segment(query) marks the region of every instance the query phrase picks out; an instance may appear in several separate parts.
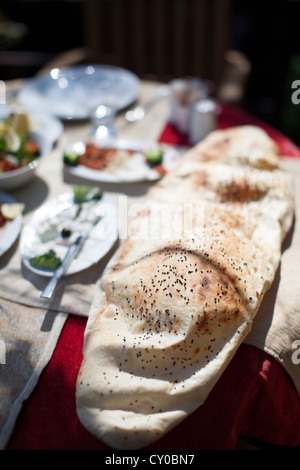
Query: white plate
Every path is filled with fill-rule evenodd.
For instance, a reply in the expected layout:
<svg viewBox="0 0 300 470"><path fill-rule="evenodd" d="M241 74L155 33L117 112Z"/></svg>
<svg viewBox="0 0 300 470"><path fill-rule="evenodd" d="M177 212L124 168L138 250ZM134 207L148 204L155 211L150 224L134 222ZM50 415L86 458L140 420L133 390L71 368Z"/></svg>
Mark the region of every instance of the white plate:
<svg viewBox="0 0 300 470"><path fill-rule="evenodd" d="M21 214L11 221L7 221L4 226L0 228L0 256L4 254L15 242L20 232L22 225L23 216ZM14 203L17 201L13 197L1 191L0 192L0 203Z"/></svg>
<svg viewBox="0 0 300 470"><path fill-rule="evenodd" d="M64 211L69 211L76 210L73 193L64 193L58 197L47 202L36 211L30 221L23 227L20 243L20 248L23 261L27 268L39 275L51 277L54 271L39 269L31 266L29 260L33 257L41 255L52 249L63 259L68 247L59 245L56 240L41 241L40 230L41 225L50 219L60 215ZM74 274L86 269L100 261L109 251L118 237L118 210L116 204L109 198L104 195L101 200L96 202L96 207L102 211L103 215L102 219L93 227L87 239L78 255L71 263L65 274L66 275ZM73 230L73 237L76 238L76 232Z"/></svg>
<svg viewBox="0 0 300 470"><path fill-rule="evenodd" d="M55 117L34 109L27 107L23 107L28 114L30 120L31 130L29 135L38 145L40 149L40 156L28 165L21 168L0 174L0 188L6 190L16 189L28 183L32 178L39 163L39 160L49 153L52 149L54 144L63 132L63 126L60 120ZM4 105L0 107L0 120L2 120L9 116L12 112L18 109L20 107L9 107Z"/></svg>
<svg viewBox="0 0 300 470"><path fill-rule="evenodd" d="M121 169L114 173L106 171L92 169L83 165L72 166L64 164L64 166L67 171L74 176L96 182L119 183L130 183L146 181L155 181L161 178L161 174L153 168L148 165L144 164L137 159L137 161L133 161L130 169ZM112 147L120 150L125 149L135 150L142 153L152 148L162 148L163 152L163 160L162 165L165 169L168 172L175 168L180 158L179 152L173 147L165 144L161 144L156 142L143 140L122 138L118 139L112 138L107 138L99 140L91 139L88 142L93 142L100 147ZM65 151L74 151L80 154L84 153L86 144L82 141L78 141L66 147Z"/></svg>
<svg viewBox="0 0 300 470"><path fill-rule="evenodd" d="M119 110L131 104L138 96L140 81L136 75L130 71L115 66L105 65L88 65L59 69L53 69L49 75L28 79L19 93L18 98L21 104L41 109L62 119L85 119L90 117L91 111L101 104L111 105L115 104L116 109ZM113 98L114 102L107 102L103 103L103 95L106 98ZM105 86L109 79L112 83L111 87Z"/></svg>

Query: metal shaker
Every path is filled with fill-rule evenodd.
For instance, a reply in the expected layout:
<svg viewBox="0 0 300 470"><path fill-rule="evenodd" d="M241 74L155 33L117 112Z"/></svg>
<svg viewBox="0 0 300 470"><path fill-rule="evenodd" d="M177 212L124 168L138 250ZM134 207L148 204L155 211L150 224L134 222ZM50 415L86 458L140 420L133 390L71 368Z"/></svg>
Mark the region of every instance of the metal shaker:
<svg viewBox="0 0 300 470"><path fill-rule="evenodd" d="M207 136L211 132L216 129L217 113L217 108L216 103L212 100L207 98L199 101L193 106L190 112L189 119L189 129L188 133L189 143L195 145Z"/></svg>

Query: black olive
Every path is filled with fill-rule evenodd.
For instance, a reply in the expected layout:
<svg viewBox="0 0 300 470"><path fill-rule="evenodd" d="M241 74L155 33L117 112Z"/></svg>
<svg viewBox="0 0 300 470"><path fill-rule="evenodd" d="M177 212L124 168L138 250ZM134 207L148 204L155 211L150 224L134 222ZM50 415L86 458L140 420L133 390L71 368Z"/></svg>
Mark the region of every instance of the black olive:
<svg viewBox="0 0 300 470"><path fill-rule="evenodd" d="M69 228L63 228L61 232L62 239L63 238L69 238L71 235L71 229Z"/></svg>

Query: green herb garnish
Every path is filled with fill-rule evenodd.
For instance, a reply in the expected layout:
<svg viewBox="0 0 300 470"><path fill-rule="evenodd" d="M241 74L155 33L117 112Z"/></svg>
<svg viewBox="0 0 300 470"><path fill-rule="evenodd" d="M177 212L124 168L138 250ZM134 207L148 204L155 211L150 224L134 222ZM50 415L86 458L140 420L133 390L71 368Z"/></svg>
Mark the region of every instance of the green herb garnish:
<svg viewBox="0 0 300 470"><path fill-rule="evenodd" d="M80 154L74 151L65 151L63 154L63 162L68 165L71 166L77 166Z"/></svg>
<svg viewBox="0 0 300 470"><path fill-rule="evenodd" d="M101 189L99 187L95 187L79 185L80 186L75 186L73 187L75 203L79 204L93 200L99 200L101 199L103 194Z"/></svg>
<svg viewBox="0 0 300 470"><path fill-rule="evenodd" d="M30 265L35 268L42 269L54 270L58 268L61 264L61 260L56 254L54 250L50 249L48 252L42 255L35 257L31 258L29 261Z"/></svg>
<svg viewBox="0 0 300 470"><path fill-rule="evenodd" d="M148 161L151 165L159 165L162 163L163 155L163 150L160 147L156 148L150 149L145 152L145 155Z"/></svg>

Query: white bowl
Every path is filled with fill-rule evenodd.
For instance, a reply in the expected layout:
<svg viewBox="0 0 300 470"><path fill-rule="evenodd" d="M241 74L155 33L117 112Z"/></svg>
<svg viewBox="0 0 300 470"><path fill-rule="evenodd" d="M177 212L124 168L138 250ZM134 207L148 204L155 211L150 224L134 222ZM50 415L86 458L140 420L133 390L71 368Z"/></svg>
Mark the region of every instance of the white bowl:
<svg viewBox="0 0 300 470"><path fill-rule="evenodd" d="M0 190L9 190L18 188L30 182L34 175L37 167L41 158L51 151L52 147L52 143L47 140L43 135L38 132L32 131L29 135L32 140L39 146L40 152L39 157L35 160L31 162L27 165L18 169L5 172L0 174Z"/></svg>
<svg viewBox="0 0 300 470"><path fill-rule="evenodd" d="M12 190L20 187L30 182L35 174L36 169L39 163L40 159L47 155L52 149L54 144L63 131L63 126L60 120L52 116L34 110L26 109L34 125L34 127L28 136L39 146L40 152L40 156L35 160L29 164L21 168L2 173L0 173L0 190ZM0 119L2 119L9 115L11 111L10 107L3 106L0 111Z"/></svg>

